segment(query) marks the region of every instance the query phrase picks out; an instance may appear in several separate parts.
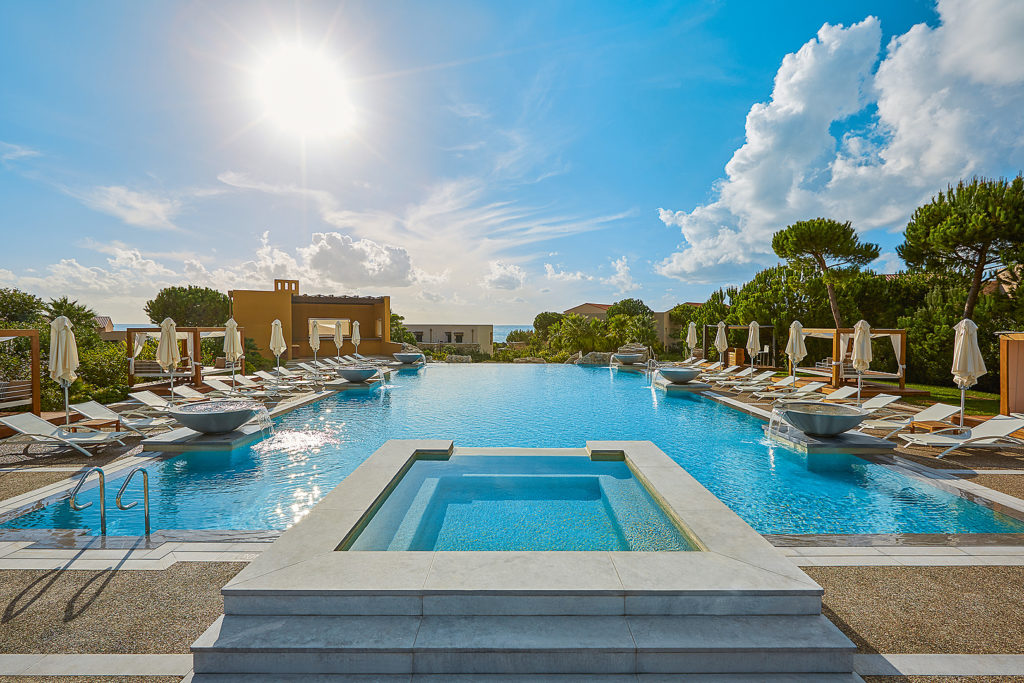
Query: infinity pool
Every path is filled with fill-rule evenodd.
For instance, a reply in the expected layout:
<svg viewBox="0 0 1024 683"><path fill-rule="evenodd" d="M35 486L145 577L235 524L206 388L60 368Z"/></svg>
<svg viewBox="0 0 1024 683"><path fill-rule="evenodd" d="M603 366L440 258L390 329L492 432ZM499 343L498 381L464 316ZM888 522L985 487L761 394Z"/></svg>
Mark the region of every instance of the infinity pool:
<svg viewBox="0 0 1024 683"><path fill-rule="evenodd" d="M589 367L557 365L451 364L394 373L389 386L345 392L277 418L277 435L231 452L194 452L150 465L152 529L285 529L299 519L322 497L389 438L452 438L458 446L582 447L587 440L651 440L758 531L767 534L940 533L1024 533L1024 523L913 478L851 456L825 469L808 465L807 457L767 443L759 420L698 395L668 395L652 387L646 375ZM77 513L64 500L5 523L8 528L72 528L99 531L98 504ZM124 512L111 505L120 480L108 481L108 534L134 535L142 533L142 505ZM134 479L124 500L141 499L141 479ZM82 501L97 500L96 489L79 496Z"/></svg>

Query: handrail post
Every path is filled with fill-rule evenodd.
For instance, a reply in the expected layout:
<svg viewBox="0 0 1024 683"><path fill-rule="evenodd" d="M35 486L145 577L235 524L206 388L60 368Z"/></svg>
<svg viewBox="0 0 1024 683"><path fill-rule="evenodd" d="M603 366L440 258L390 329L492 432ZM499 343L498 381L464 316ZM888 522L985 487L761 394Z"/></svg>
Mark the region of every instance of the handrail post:
<svg viewBox="0 0 1024 683"><path fill-rule="evenodd" d="M101 535L106 535L105 489L105 475L103 469L98 467L92 467L81 478L72 491L69 501L71 509L77 511L83 510L91 506L92 502L81 505L76 504L76 496L83 485L90 475L94 472L98 473L99 483L99 491L101 510L100 509L101 531Z"/></svg>
<svg viewBox="0 0 1024 683"><path fill-rule="evenodd" d="M135 467L125 479L117 494L115 501L116 506L122 510L128 510L138 505L136 500L126 505L122 504L121 499L128 485L135 474L141 471L143 479L144 509L145 536L149 537L151 532L150 523L149 489L148 484L148 473L146 469L142 467Z"/></svg>

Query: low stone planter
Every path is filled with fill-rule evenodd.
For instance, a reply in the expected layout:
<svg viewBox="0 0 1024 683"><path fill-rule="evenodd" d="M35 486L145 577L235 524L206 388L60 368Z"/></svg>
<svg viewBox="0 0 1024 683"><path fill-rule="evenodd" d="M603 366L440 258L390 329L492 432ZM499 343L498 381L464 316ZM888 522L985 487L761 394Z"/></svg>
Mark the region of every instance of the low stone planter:
<svg viewBox="0 0 1024 683"><path fill-rule="evenodd" d="M257 411L261 408L261 404L253 401L239 400L226 400L222 401L205 401L194 403L178 405L168 411L173 418L186 427L200 433L209 434L220 434L230 432L235 430L254 417Z"/></svg>
<svg viewBox="0 0 1024 683"><path fill-rule="evenodd" d="M350 383L365 383L377 375L377 369L372 367L357 367L355 368L339 368L337 371L338 376Z"/></svg>
<svg viewBox="0 0 1024 683"><path fill-rule="evenodd" d="M809 401L794 401L785 403L776 409L785 421L805 434L811 436L832 437L857 427L868 416L868 412L858 407Z"/></svg>
<svg viewBox="0 0 1024 683"><path fill-rule="evenodd" d="M658 369L663 378L673 384L685 384L697 378L700 374L699 370L691 368L673 367L667 367Z"/></svg>

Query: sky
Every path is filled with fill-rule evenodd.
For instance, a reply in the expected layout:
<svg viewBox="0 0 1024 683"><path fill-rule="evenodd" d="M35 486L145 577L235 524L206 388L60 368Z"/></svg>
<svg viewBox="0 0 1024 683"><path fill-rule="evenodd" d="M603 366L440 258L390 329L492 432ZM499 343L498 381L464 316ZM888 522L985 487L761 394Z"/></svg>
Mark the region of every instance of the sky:
<svg viewBox="0 0 1024 683"><path fill-rule="evenodd" d="M658 311L743 281L776 261L770 235L794 221L821 216L848 220L883 252L874 269L893 273L903 266L894 252L913 209L959 178L1015 176L1024 165L1024 3L1017 0L907 0L900 2L467 2L51 1L0 2L0 287L17 287L45 297L70 296L121 323L144 322L143 303L166 285L196 284L221 289L270 289L273 278L298 278L304 293L387 295L409 322L526 323L538 312L638 296Z"/></svg>

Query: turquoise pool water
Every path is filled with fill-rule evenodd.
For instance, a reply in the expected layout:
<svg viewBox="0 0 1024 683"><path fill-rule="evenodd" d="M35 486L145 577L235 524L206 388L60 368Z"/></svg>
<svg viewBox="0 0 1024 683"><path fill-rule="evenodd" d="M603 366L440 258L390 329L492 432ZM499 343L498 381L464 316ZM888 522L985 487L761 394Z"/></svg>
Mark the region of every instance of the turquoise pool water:
<svg viewBox="0 0 1024 683"><path fill-rule="evenodd" d="M355 550L427 551L436 550L485 551L665 551L692 550L692 546L623 462L595 462L583 457L477 456L454 456L448 461L416 461L348 549Z"/></svg>
<svg viewBox="0 0 1024 683"><path fill-rule="evenodd" d="M153 529L286 529L387 440L393 438L446 438L461 446L509 446L582 447L587 440L651 440L761 533L1024 533L1024 523L887 468L849 456L825 469L796 453L766 444L760 421L698 395L671 396L650 387L646 375L567 365L437 365L393 374L390 387L349 391L292 412L276 420L278 434L254 445L225 453L188 453L150 466L151 509ZM74 512L64 500L5 523L13 528L70 528L99 530L98 505ZM142 506L120 512L111 504L121 480L108 480L108 533L131 535L142 533ZM125 500L140 499L141 478L135 478ZM81 496L83 502L98 498L94 489Z"/></svg>

